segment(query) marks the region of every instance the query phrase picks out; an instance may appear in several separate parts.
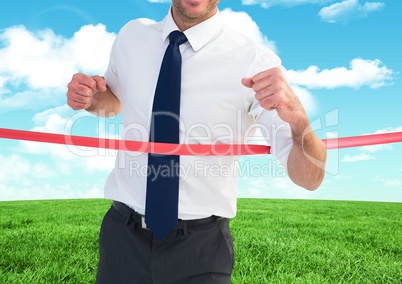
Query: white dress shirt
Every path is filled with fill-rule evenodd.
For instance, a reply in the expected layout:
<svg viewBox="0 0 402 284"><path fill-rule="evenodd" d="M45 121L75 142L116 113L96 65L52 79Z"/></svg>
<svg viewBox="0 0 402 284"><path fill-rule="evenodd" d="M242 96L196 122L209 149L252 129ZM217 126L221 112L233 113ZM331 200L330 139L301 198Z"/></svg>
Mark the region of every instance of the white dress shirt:
<svg viewBox="0 0 402 284"><path fill-rule="evenodd" d="M255 93L241 84L241 78L250 77L272 67L281 66L280 60L272 51L256 43L222 23L219 11L215 16L185 31L188 41L180 46L182 57L182 77L180 143L207 144L233 144L248 143L259 125L268 143L272 147L271 151L285 168L292 143L290 127L280 119L276 111L265 111L254 97ZM168 43L168 35L173 31L178 29L170 12L163 21L158 23L145 19L132 20L122 28L114 43L105 77L110 88L121 101L124 127L122 135L122 139L148 142L154 93L161 63ZM238 156L180 156L179 219L194 219L215 215L231 218L236 214ZM105 197L125 203L141 214L145 213L147 163L148 155L143 153L119 151L114 168L110 174L105 186ZM164 169L166 175L172 169ZM265 181L269 188L269 178Z"/></svg>

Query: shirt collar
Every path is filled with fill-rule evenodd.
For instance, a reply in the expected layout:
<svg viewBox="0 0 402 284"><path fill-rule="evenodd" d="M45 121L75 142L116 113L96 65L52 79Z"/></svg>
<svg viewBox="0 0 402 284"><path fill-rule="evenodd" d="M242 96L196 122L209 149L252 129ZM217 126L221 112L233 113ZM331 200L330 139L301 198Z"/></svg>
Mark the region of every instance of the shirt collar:
<svg viewBox="0 0 402 284"><path fill-rule="evenodd" d="M218 11L216 14L207 20L185 31L184 32L191 46L196 53L199 50L204 46L221 30L222 26L222 21L220 12ZM163 37L164 42L168 37L171 32L179 29L173 19L172 14L170 8L168 15L164 18Z"/></svg>

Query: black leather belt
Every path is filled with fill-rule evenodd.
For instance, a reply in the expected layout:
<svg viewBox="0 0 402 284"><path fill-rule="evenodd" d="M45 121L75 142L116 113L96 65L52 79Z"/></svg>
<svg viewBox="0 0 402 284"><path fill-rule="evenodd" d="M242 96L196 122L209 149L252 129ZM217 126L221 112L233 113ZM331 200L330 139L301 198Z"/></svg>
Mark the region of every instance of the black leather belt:
<svg viewBox="0 0 402 284"><path fill-rule="evenodd" d="M113 207L118 211L123 214L127 216L133 221L136 223L143 229L149 230L145 222L145 216L140 214L127 206L123 203L117 201L113 201ZM225 219L225 218L213 215L211 216L206 218L191 220L178 220L178 224L175 228L176 230L185 227L187 228L192 227L213 223L217 221Z"/></svg>

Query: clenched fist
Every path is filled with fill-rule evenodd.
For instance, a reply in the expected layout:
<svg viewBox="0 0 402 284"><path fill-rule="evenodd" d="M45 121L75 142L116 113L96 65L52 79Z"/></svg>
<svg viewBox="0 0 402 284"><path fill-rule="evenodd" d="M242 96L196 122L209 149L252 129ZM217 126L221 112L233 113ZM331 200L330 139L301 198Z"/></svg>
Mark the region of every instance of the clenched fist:
<svg viewBox="0 0 402 284"><path fill-rule="evenodd" d="M68 85L67 98L68 99L67 103L72 109L77 110L81 110L89 108L91 106L94 96L98 92L107 92L107 86L106 82L103 77L97 76L93 76L91 77L84 74L78 73L79 74L74 74L71 81Z"/></svg>
<svg viewBox="0 0 402 284"><path fill-rule="evenodd" d="M306 113L300 101L288 83L283 72L280 68L272 68L257 74L251 78L246 78L242 79L242 84L248 88L252 88L255 93L255 97L259 102L262 107L268 110L276 110L280 118L284 121L289 123L292 132L293 146L288 158L287 164L289 177L298 185L310 190L314 190L319 187L324 177L325 172L326 152L326 148L324 144L316 135L312 130Z"/></svg>
<svg viewBox="0 0 402 284"><path fill-rule="evenodd" d="M282 70L277 67L275 68L269 69L258 74L251 78L244 78L241 83L248 88L252 88L255 92L255 97L260 103L262 107L268 110L276 110L281 119L291 124L291 126L298 124L302 120L307 123L307 116L303 107L299 99L289 85Z"/></svg>

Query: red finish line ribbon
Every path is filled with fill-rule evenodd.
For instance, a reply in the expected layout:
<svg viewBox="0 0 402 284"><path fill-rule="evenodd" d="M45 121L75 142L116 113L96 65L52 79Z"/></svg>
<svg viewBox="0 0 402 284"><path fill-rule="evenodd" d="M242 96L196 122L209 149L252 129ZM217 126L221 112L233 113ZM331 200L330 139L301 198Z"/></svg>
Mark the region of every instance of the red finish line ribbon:
<svg viewBox="0 0 402 284"><path fill-rule="evenodd" d="M76 146L111 149L129 151L160 154L177 155L206 156L226 156L253 155L270 154L270 146L247 144L217 144L213 145L195 144L177 144L155 143L125 140L97 138L93 137L77 136L18 130L0 128L0 138L29 141ZM336 149L384 144L402 142L402 132L396 132L392 133L388 133L358 136L328 139L323 140L328 149Z"/></svg>
<svg viewBox="0 0 402 284"><path fill-rule="evenodd" d="M189 156L230 156L247 155L270 154L270 146L247 144L187 144L173 144L137 141L112 139L108 139L80 136L73 136L69 135L17 130L0 128L0 138L29 141L42 142L56 144L110 149L139 152L161 154Z"/></svg>
<svg viewBox="0 0 402 284"><path fill-rule="evenodd" d="M347 148L363 146L368 146L393 143L402 142L402 132L392 132L390 133L374 134L368 135L356 136L339 138L329 139L324 139L323 141L326 145L328 149L334 149Z"/></svg>

